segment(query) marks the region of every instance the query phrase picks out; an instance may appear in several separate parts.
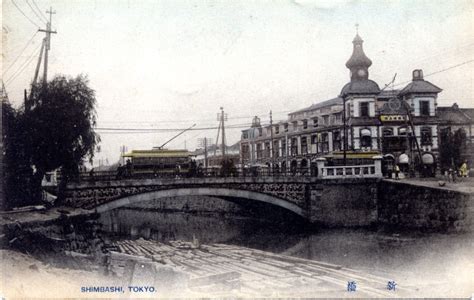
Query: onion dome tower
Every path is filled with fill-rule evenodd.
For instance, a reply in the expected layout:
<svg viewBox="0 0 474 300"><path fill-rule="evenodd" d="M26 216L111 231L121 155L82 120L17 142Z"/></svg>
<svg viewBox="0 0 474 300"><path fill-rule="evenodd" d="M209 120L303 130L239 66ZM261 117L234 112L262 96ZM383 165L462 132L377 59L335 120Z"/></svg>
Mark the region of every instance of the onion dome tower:
<svg viewBox="0 0 474 300"><path fill-rule="evenodd" d="M346 63L346 67L350 70L351 80L368 80L368 68L372 65L372 61L365 55L363 48L363 41L361 37L357 33L353 41L352 40L353 46L353 51L352 55Z"/></svg>
<svg viewBox="0 0 474 300"><path fill-rule="evenodd" d="M371 95L380 93L380 89L377 83L369 79L368 70L371 65L372 65L372 61L368 58L364 52L363 47L363 40L357 32L355 37L352 42L353 44L353 51L351 56L346 63L346 67L350 70L350 82L346 84L343 88L341 92L341 96L344 97L351 94L366 94Z"/></svg>

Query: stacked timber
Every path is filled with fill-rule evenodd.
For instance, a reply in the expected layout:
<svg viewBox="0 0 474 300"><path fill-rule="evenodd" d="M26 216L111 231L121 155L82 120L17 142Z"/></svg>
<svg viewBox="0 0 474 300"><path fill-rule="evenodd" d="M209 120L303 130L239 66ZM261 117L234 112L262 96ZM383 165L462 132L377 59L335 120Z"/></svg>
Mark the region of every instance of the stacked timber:
<svg viewBox="0 0 474 300"><path fill-rule="evenodd" d="M200 294L213 294L217 296L234 295L253 297L257 296L274 297L287 297L291 296L306 297L315 296L330 297L339 296L346 291L348 280L357 282L357 296L394 297L393 293L386 289L387 279L336 265L305 259L276 254L248 248L224 244L202 245L181 241L172 241L167 244L149 240L140 239L136 240L123 240L115 242L115 246L118 252L112 252L110 258L110 271L120 277L134 278L127 274L127 268L134 257L137 264L152 264L159 274L165 267L170 269L166 278L170 278L169 273L180 280L175 286L185 287L188 292ZM401 288L397 288L397 297L408 291ZM167 286L173 285L168 282Z"/></svg>

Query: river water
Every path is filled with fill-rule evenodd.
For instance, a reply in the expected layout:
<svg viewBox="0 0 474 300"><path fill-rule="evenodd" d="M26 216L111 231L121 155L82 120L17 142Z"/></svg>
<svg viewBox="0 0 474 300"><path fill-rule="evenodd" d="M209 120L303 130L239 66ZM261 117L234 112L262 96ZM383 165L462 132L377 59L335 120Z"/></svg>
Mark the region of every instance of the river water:
<svg viewBox="0 0 474 300"><path fill-rule="evenodd" d="M335 264L359 270L400 282L427 287L449 289L462 287L469 289L473 287L470 273L474 266L472 247L472 234L464 233L447 234L441 233L404 232L385 231L381 229L314 228L290 215L284 217L280 214L273 219L271 216L264 219L251 216L216 213L193 213L152 211L134 208L121 208L101 215L100 220L105 231L117 238L144 238L165 242L171 240L191 241L196 237L202 244L221 243L248 247L271 252Z"/></svg>

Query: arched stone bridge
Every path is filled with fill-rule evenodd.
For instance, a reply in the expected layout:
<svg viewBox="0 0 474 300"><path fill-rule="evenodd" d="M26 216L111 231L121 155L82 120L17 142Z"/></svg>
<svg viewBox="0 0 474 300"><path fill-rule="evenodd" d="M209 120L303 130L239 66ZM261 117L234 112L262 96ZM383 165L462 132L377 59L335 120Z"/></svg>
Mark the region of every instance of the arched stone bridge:
<svg viewBox="0 0 474 300"><path fill-rule="evenodd" d="M67 184L63 195L64 204L68 206L94 210L100 213L123 206L166 197L178 197L192 195L212 196L225 198L246 199L253 201L260 201L286 209L313 223L317 222L329 225L367 225L376 221L377 179L372 178L330 179L325 179L306 177L294 177L234 178L192 178L170 179L165 178L145 179L134 179L73 183Z"/></svg>

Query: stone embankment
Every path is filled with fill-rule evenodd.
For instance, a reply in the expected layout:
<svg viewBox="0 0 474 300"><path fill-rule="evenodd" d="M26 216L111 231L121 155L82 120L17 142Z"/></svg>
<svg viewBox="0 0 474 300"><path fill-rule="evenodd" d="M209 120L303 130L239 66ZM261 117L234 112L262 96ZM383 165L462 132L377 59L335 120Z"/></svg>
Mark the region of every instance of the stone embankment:
<svg viewBox="0 0 474 300"><path fill-rule="evenodd" d="M437 182L384 180L379 183L379 190L377 203L378 219L378 223L382 225L388 225L400 229L404 228L420 230L458 232L472 232L474 229L474 192L464 184L453 185L446 187L438 187Z"/></svg>

